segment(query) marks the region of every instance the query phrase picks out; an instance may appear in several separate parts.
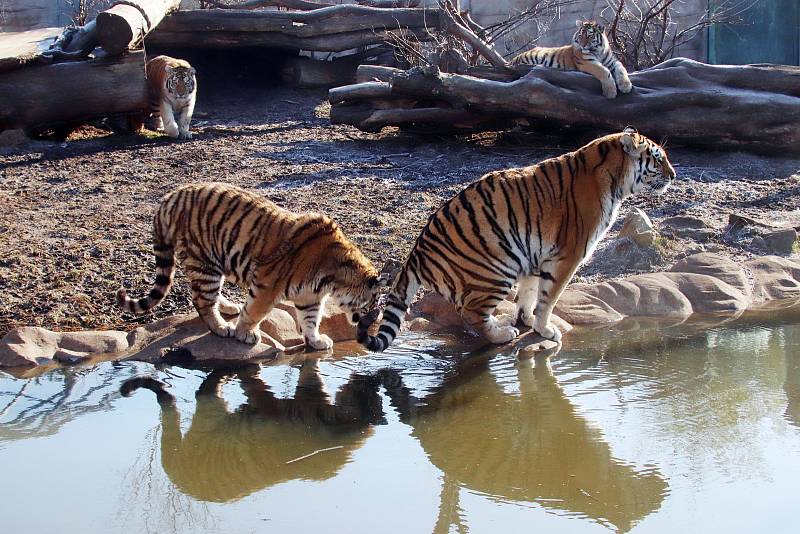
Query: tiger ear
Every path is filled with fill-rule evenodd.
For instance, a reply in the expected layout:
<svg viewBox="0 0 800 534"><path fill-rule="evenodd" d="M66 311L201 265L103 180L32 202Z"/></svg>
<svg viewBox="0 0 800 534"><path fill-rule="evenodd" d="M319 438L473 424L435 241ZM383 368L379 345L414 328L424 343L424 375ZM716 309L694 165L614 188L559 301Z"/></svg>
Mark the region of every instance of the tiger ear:
<svg viewBox="0 0 800 534"><path fill-rule="evenodd" d="M196 75L196 69L194 67L190 67L190 69L189 71L192 76Z"/></svg>
<svg viewBox="0 0 800 534"><path fill-rule="evenodd" d="M620 141L625 152L630 155L636 157L640 155L643 144L639 145L635 139L636 131L631 128L626 128L620 136Z"/></svg>

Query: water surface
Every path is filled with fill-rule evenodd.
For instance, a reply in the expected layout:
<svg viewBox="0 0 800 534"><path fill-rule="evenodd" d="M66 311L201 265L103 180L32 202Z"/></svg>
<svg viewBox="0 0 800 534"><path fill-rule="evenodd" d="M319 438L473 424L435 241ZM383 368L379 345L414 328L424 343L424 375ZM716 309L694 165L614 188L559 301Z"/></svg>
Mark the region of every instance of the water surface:
<svg viewBox="0 0 800 534"><path fill-rule="evenodd" d="M636 532L795 532L800 479L800 305L785 309L748 314L734 321L696 320L681 324L630 320L608 328L574 330L559 353L532 358L519 348L476 348L474 340L424 339L406 333L389 353L366 357L349 344L328 357L300 356L266 365L226 371L105 362L86 367L59 369L28 379L0 373L0 522L3 532L349 532ZM142 388L127 399L119 395L120 384L133 376L150 376L168 383L176 402L159 405L154 394Z"/></svg>

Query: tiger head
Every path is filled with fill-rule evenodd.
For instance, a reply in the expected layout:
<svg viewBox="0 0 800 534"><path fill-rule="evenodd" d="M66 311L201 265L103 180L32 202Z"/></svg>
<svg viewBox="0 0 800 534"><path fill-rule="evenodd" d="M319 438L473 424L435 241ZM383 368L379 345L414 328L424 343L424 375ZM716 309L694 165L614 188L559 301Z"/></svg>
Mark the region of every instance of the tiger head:
<svg viewBox="0 0 800 534"><path fill-rule="evenodd" d="M176 66L170 65L166 65L166 88L169 93L179 98L188 98L195 90L196 83L195 72L195 68L187 65L180 65Z"/></svg>
<svg viewBox="0 0 800 534"><path fill-rule="evenodd" d="M666 152L661 146L639 133L633 127L626 127L619 137L619 141L625 154L629 159L630 167L624 188L631 194L646 190L659 194L663 192L676 177L676 173L668 159Z"/></svg>
<svg viewBox="0 0 800 534"><path fill-rule="evenodd" d="M604 32L604 26L592 20L587 21L583 20L577 20L576 24L578 28L573 37L573 46L581 50L589 52L595 52L608 46L608 42Z"/></svg>
<svg viewBox="0 0 800 534"><path fill-rule="evenodd" d="M333 287L331 296L347 316L348 321L352 324L357 324L366 314L377 306L379 297L381 293L381 289L387 285L391 278L389 274L379 274L369 261L359 253L353 258L347 259L338 265L334 272Z"/></svg>

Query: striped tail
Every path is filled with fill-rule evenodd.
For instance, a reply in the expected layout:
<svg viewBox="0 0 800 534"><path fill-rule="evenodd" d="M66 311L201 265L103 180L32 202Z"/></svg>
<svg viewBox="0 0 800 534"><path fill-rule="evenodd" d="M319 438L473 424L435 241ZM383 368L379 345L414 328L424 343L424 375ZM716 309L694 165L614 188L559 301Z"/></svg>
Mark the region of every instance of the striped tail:
<svg viewBox="0 0 800 534"><path fill-rule="evenodd" d="M403 269L398 275L392 290L388 296L377 336L369 335L368 330L377 317L377 308L371 312L359 322L357 336L359 342L371 351L382 352L393 342L399 332L402 322L415 295L421 284L414 276L409 274L408 261Z"/></svg>
<svg viewBox="0 0 800 534"><path fill-rule="evenodd" d="M120 387L120 392L122 396L129 397L137 390L141 388L147 389L155 393L159 404L164 405L171 406L175 404L175 398L167 389L168 386L164 383L151 377L143 377L136 377L126 380Z"/></svg>
<svg viewBox="0 0 800 534"><path fill-rule="evenodd" d="M124 288L120 288L117 293L117 304L123 311L135 314L141 314L146 312L160 303L168 293L172 284L175 269L174 250L172 246L167 244L162 240L157 240L154 246L156 269L156 276L154 286L146 297L135 299L131 299Z"/></svg>

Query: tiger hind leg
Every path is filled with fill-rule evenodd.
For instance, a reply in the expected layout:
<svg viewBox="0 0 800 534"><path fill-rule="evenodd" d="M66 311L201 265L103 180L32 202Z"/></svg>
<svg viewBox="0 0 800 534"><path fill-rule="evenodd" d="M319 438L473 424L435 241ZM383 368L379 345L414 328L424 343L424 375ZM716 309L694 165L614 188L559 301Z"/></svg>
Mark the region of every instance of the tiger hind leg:
<svg viewBox="0 0 800 534"><path fill-rule="evenodd" d="M191 287L193 303L199 315L207 325L212 333L222 337L233 337L235 330L235 325L223 319L218 308L218 301L223 281L222 274L210 269L188 259L182 266Z"/></svg>
<svg viewBox="0 0 800 534"><path fill-rule="evenodd" d="M538 298L535 310L535 318L533 326L533 331L544 338L554 341L559 342L562 336L558 328L550 323L553 308L577 269L579 262L559 261L561 262L549 262L542 265L538 290Z"/></svg>
<svg viewBox="0 0 800 534"><path fill-rule="evenodd" d="M520 322L528 327L532 327L534 322L534 316L533 311L537 301L539 281L538 276L529 276L521 279L518 287L516 307L513 317L515 323Z"/></svg>
<svg viewBox="0 0 800 534"><path fill-rule="evenodd" d="M487 299L479 299L487 304L481 306L467 305L461 310L462 316L467 323L485 336L487 340L494 344L501 344L509 342L514 339L519 335L519 330L513 326L495 318L492 314L501 298L497 297L490 297Z"/></svg>
<svg viewBox="0 0 800 534"><path fill-rule="evenodd" d="M278 293L274 288L251 283L246 301L238 319L235 330L235 336L239 341L249 344L256 344L260 342L261 338L261 333L259 327L260 323L272 309L278 297Z"/></svg>

